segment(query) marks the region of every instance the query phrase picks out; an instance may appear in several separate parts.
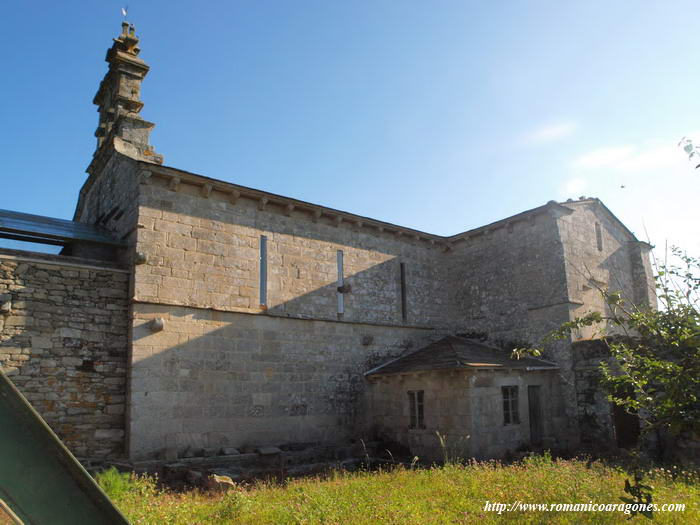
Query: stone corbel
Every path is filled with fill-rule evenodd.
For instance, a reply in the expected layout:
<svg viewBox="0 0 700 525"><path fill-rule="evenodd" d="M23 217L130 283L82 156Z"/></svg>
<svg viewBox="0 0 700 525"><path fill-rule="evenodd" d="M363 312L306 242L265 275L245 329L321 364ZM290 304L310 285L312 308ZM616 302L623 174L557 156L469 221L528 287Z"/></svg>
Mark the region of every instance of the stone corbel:
<svg viewBox="0 0 700 525"><path fill-rule="evenodd" d="M158 332L163 330L165 326L165 321L164 319L159 317L160 318L154 318L149 324L149 326L152 332Z"/></svg>
<svg viewBox="0 0 700 525"><path fill-rule="evenodd" d="M286 205L285 210L285 215L290 217L295 208L295 205L290 203Z"/></svg>
<svg viewBox="0 0 700 525"><path fill-rule="evenodd" d="M336 215L334 219L335 225L337 227L338 227L342 224L343 220L343 217L339 215Z"/></svg>
<svg viewBox="0 0 700 525"><path fill-rule="evenodd" d="M170 180L168 184L169 189L176 192L178 191L181 181L180 177L176 176L173 176Z"/></svg>
<svg viewBox="0 0 700 525"><path fill-rule="evenodd" d="M260 211L264 211L269 201L267 197L261 197L258 203L258 210Z"/></svg>
<svg viewBox="0 0 700 525"><path fill-rule="evenodd" d="M233 190L229 195L229 200L231 204L235 205L238 201L241 195L240 191L236 190Z"/></svg>
<svg viewBox="0 0 700 525"><path fill-rule="evenodd" d="M145 185L149 185L151 183L152 179L152 171L142 170L140 174L140 183Z"/></svg>
<svg viewBox="0 0 700 525"><path fill-rule="evenodd" d="M312 222L317 223L321 217L322 215L322 211L320 210L314 210L312 216Z"/></svg>
<svg viewBox="0 0 700 525"><path fill-rule="evenodd" d="M209 198L211 194L213 188L211 184L207 183L205 184L204 184L202 188L201 193L204 198Z"/></svg>

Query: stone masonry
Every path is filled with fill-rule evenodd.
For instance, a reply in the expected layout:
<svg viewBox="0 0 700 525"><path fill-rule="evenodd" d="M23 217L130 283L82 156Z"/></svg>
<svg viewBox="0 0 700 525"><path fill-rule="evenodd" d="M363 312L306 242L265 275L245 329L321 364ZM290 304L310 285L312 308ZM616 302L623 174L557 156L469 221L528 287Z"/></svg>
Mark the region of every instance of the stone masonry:
<svg viewBox="0 0 700 525"><path fill-rule="evenodd" d="M5 306L0 314L0 366L70 449L80 457L113 457L123 454L127 346L128 272L96 261L5 250L0 250L0 301Z"/></svg>

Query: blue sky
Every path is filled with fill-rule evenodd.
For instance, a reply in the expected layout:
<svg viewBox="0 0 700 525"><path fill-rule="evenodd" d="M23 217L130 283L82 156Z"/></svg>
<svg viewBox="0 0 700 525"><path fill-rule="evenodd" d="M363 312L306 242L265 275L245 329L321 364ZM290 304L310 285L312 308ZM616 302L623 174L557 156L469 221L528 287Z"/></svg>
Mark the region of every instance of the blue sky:
<svg viewBox="0 0 700 525"><path fill-rule="evenodd" d="M668 240L700 255L700 174L676 145L684 135L700 140L697 5L691 1L484 2L448 0L298 1L125 1L141 40L142 56L153 68L143 85L144 118L157 124L151 140L167 165L439 234L455 234L545 203L583 195L599 197L641 238L662 246ZM95 146L96 108L90 103L106 70L104 53L120 30L120 2L108 0L47 2L23 0L3 6L3 80L0 84L1 208L71 219L78 193Z"/></svg>

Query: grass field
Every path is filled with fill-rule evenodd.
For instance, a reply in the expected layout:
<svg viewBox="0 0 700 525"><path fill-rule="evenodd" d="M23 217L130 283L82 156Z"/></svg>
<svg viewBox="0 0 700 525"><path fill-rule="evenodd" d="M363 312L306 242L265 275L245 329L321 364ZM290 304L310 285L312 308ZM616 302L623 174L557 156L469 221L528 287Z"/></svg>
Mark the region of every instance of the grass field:
<svg viewBox="0 0 700 525"><path fill-rule="evenodd" d="M335 473L325 477L291 480L284 484L260 483L219 494L196 492L176 493L159 490L154 479L108 471L98 475L98 482L133 523L144 524L369 524L378 523L405 524L470 523L571 523L665 523L700 524L700 480L697 473L670 471L658 468L650 471L645 481L653 486L653 502L657 504L680 503L687 505L685 512L655 512L652 522L641 516L630 517L620 512L504 512L500 514L483 510L486 502L563 503L621 503L626 474L619 468L578 460L553 460L549 457L535 456L515 464L503 465L493 462L449 465L427 469L398 468L377 472Z"/></svg>

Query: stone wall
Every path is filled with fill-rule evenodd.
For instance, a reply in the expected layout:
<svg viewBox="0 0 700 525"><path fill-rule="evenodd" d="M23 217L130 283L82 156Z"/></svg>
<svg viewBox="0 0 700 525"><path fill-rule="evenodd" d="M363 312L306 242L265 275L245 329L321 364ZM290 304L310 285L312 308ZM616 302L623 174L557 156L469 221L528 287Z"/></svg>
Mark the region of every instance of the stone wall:
<svg viewBox="0 0 700 525"><path fill-rule="evenodd" d="M568 319L568 297L562 245L557 225L558 207L553 207L509 223L479 229L455 245L451 254L450 287L454 298L451 302L457 309L453 316L458 320L455 328L477 333L484 332L492 342L525 342L536 343L550 330Z"/></svg>
<svg viewBox="0 0 700 525"><path fill-rule="evenodd" d="M451 275L452 289L455 297L450 303L456 305L457 311L454 317L461 319L454 329L465 331L468 335L486 337L491 344L508 347L540 344L545 335L570 319L570 311L575 305L569 297L565 268L564 249L559 228L560 217L570 215L571 211L555 203L551 203L535 213L526 214L508 222L504 221L474 231L454 247ZM573 377L570 346L563 341L548 346L544 358L556 362L560 367L559 373L563 378L561 394L567 407L569 428L563 446L575 447L578 440L578 432L575 405L576 395Z"/></svg>
<svg viewBox="0 0 700 525"><path fill-rule="evenodd" d="M139 180L142 171L136 161L112 150L112 154L105 152L95 159L101 161L99 170L90 175L81 189L79 200L76 209L74 220L84 223L97 225L110 232L115 238L133 245L138 216L138 204ZM120 262L131 263L133 252L127 249L120 254ZM73 255L81 255L80 249Z"/></svg>
<svg viewBox="0 0 700 525"><path fill-rule="evenodd" d="M530 433L528 409L528 385L540 385L543 431L543 446L550 448L562 445L566 427L557 374L551 371L526 372L517 370L504 371L438 371L377 376L371 378L368 393L368 408L374 437L396 442L408 448L411 454L429 461L442 460L445 451L450 456L485 458L500 457L530 447ZM504 425L501 386L519 386L518 402L520 423ZM424 391L424 407L425 429L410 429L408 391ZM436 432L443 436L445 446L441 444Z"/></svg>
<svg viewBox="0 0 700 525"><path fill-rule="evenodd" d="M340 441L362 434L365 420L360 410L365 388L363 372L406 352L414 350L438 337L434 330L333 321L295 319L186 307L140 304L134 304L133 350L130 391L129 454L133 460L152 458L170 448L180 456L189 448L210 448L235 447L244 449L295 442ZM163 319L162 331L154 323L155 319Z"/></svg>
<svg viewBox="0 0 700 525"><path fill-rule="evenodd" d="M564 248L569 295L573 303L572 316L581 316L592 311L609 312L600 291L601 289L620 292L627 304L655 304L654 288L649 258L649 245L639 242L597 201L581 201L574 203L564 203L574 212L558 220ZM615 326L598 326L582 329L575 335L575 339L588 339L601 336L603 330L608 334L615 332Z"/></svg>
<svg viewBox="0 0 700 525"><path fill-rule="evenodd" d="M602 374L600 368L600 362L609 360L610 354L605 342L599 338L595 340L580 340L572 343L572 352L575 365L575 378L577 397L576 401L581 438L581 445L588 447L594 447L600 449L608 448L613 446L615 436L611 405L608 401L606 392L601 388L600 381Z"/></svg>
<svg viewBox="0 0 700 525"><path fill-rule="evenodd" d="M308 213L246 198L234 198L222 191L160 175L150 177L140 185L136 252L145 254L145 262L135 266L133 353L130 407L130 457L139 459L151 456L163 448L173 448L181 453L188 447L252 446L295 441L344 440L362 429L364 421L356 416L364 389L363 372L428 341L439 328L449 325L444 250L433 242ZM260 238L267 236L267 305L260 306ZM344 314L338 317L337 250L344 252ZM150 333L149 320L159 316L167 321L162 332ZM402 262L405 270L406 315L403 319L400 275Z"/></svg>
<svg viewBox="0 0 700 525"><path fill-rule="evenodd" d="M8 306L9 311L0 312L0 366L73 453L80 457L115 457L123 453L128 317L128 272L96 261L0 249L0 303Z"/></svg>
<svg viewBox="0 0 700 525"><path fill-rule="evenodd" d="M449 323L448 290L444 261L446 256L440 247L429 242L336 220L328 216L315 217L307 210L287 209L270 203L263 207L259 201L243 197L231 203L230 195L215 189L202 196L203 187L183 182L172 183L162 177L151 177L149 184L141 186L137 251L147 254L147 263L136 267L136 299L140 301L253 313L263 313L289 317L338 320L337 251L343 250L345 284L343 321L399 325L445 326ZM260 244L262 235L267 236L267 306L260 306ZM406 266L406 322L402 317L400 263Z"/></svg>

